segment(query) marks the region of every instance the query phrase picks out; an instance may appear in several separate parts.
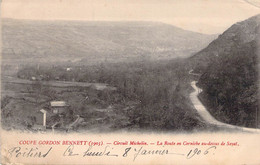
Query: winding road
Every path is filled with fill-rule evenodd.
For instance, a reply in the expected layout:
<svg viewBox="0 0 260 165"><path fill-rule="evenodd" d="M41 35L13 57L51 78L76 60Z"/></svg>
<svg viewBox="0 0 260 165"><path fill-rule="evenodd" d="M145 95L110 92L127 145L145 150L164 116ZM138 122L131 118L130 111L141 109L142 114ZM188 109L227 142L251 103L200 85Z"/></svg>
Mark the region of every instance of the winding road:
<svg viewBox="0 0 260 165"><path fill-rule="evenodd" d="M202 91L202 89L196 86L197 81L192 81L191 84L195 91L194 90L191 94L190 92L190 98L192 103L200 116L204 121L208 123L216 126L221 128L225 128L234 129L246 132L259 133L260 133L260 129L256 129L252 128L242 127L229 124L224 123L217 120L209 113L205 107L201 102L198 97L199 93L203 92ZM196 73L192 73L192 69L189 73L190 74L194 74Z"/></svg>

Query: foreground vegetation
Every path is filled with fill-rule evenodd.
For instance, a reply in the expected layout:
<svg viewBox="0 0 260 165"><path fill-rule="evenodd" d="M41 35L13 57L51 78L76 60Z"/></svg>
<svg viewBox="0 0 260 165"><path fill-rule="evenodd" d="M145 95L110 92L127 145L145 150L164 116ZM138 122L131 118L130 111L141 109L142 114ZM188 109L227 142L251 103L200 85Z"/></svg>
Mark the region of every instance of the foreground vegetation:
<svg viewBox="0 0 260 165"><path fill-rule="evenodd" d="M217 63L215 61L215 65L211 65L205 73L201 77L199 83L204 91L201 96L202 101L206 104L211 112L217 119L226 123L243 126L250 127L254 127L254 128L259 126L259 122L257 119L259 111L258 98L258 88L257 84L259 84L258 77L258 71L256 49L256 42L252 42L247 44L242 47L233 49L236 51L230 53L228 59L221 57Z"/></svg>
<svg viewBox="0 0 260 165"><path fill-rule="evenodd" d="M205 126L200 122L188 99L191 88L189 82L188 71L184 60L175 60L173 61L164 61L154 62L150 61L130 63L103 64L92 66L52 66L52 65L24 67L17 74L19 78L28 79L35 77L35 82L34 87L30 87L31 95L46 96L48 99L44 101L50 100L61 99L67 101L71 106L71 112L82 116L87 123L94 116L98 116L93 109L107 109L112 107L113 113L112 118L111 113L105 114L110 116L107 122L111 124L111 128L115 129L128 128L141 128L163 130L191 130L195 128L200 128ZM54 88L41 87L41 81L58 81L92 82L105 83L115 87L118 90L111 90L107 89L101 90L95 90L91 88L83 88L75 90L69 89L72 92L59 92ZM86 96L89 99L85 100Z"/></svg>

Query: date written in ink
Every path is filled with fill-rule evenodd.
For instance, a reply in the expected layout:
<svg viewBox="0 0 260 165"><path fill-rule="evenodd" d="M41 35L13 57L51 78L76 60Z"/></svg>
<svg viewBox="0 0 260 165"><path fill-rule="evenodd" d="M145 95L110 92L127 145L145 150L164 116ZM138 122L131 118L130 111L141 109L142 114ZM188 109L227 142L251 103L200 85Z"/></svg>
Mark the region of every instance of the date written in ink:
<svg viewBox="0 0 260 165"><path fill-rule="evenodd" d="M217 148L216 146L212 146L210 147L205 150L201 150L197 148L193 149L190 150L186 156L187 159L190 159L197 156L203 155L214 154L214 152Z"/></svg>

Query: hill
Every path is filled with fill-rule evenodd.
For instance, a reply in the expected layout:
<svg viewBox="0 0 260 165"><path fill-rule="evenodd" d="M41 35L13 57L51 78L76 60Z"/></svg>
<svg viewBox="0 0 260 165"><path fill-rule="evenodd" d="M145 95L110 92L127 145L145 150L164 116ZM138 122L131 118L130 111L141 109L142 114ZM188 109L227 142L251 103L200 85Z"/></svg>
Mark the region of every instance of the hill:
<svg viewBox="0 0 260 165"><path fill-rule="evenodd" d="M207 69L208 69L209 64L214 64L215 62L219 62L222 57L227 58L231 56L232 52L233 52L237 49L250 42L255 41L259 38L259 31L260 15L258 15L241 22L238 22L233 25L222 34L218 36L218 38L213 41L205 48L200 51L194 55L190 57L190 60L195 69L193 70L200 73L202 73Z"/></svg>
<svg viewBox="0 0 260 165"><path fill-rule="evenodd" d="M198 85L202 87L203 91L200 97L210 110L213 115L218 119L225 122L237 125L252 127L260 126L257 117L259 114L259 108L258 104L259 100L257 93L258 93L258 83L259 85L258 76L259 64L257 59L259 58L258 47L259 49L259 37L260 15L257 15L246 20L235 24L228 29L207 47L189 59L193 62L195 72L202 74L199 80Z"/></svg>
<svg viewBox="0 0 260 165"><path fill-rule="evenodd" d="M105 60L106 61L118 61L142 59L154 59L184 57L190 56L192 54L207 46L208 43L214 39L215 35L207 35L188 31L166 24L155 22L95 22L73 21L39 21L25 20L3 19L2 24L3 50L3 59L32 59L35 61L73 61L81 61L85 63Z"/></svg>

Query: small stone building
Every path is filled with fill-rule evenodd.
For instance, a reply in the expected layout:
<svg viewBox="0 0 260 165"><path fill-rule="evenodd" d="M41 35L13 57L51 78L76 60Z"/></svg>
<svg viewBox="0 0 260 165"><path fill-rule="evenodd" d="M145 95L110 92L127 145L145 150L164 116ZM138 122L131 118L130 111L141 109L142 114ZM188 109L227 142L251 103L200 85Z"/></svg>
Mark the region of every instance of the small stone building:
<svg viewBox="0 0 260 165"><path fill-rule="evenodd" d="M64 101L51 101L50 104L50 106L52 113L57 114L59 114L66 113L68 110L69 105Z"/></svg>

